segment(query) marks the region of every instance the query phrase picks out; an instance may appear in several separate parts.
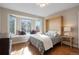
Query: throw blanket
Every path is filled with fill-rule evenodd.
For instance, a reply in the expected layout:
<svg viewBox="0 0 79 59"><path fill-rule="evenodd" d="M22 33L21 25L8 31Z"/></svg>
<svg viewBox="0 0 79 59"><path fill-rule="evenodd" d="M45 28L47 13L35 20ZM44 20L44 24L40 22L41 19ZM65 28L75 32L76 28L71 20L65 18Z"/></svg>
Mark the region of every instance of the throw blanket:
<svg viewBox="0 0 79 59"><path fill-rule="evenodd" d="M31 36L33 36L33 37L43 42L43 43L45 50L47 50L52 47L53 47L53 44L51 39L49 39L51 38L47 36L42 34L35 34Z"/></svg>

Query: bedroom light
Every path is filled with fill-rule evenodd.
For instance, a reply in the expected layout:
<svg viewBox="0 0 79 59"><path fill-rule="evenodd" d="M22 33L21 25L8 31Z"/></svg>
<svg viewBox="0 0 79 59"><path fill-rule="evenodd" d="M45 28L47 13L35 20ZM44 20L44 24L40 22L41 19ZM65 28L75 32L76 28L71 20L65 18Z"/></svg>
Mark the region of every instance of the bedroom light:
<svg viewBox="0 0 79 59"><path fill-rule="evenodd" d="M47 3L38 3L36 4L42 8L46 6L47 5L49 4Z"/></svg>
<svg viewBox="0 0 79 59"><path fill-rule="evenodd" d="M67 26L65 27L64 28L64 35L69 35L70 37L72 33L70 32L72 31L71 27Z"/></svg>
<svg viewBox="0 0 79 59"><path fill-rule="evenodd" d="M64 27L64 31L66 32L70 32L71 31L71 27Z"/></svg>

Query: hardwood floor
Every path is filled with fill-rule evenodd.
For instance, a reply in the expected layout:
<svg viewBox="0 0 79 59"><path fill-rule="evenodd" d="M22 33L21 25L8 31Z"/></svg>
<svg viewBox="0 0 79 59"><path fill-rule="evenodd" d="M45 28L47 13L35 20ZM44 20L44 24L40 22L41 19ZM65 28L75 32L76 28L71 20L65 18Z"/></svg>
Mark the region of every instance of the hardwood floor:
<svg viewBox="0 0 79 59"><path fill-rule="evenodd" d="M27 42L28 43L24 43L16 44L12 46L12 50L11 55L40 55L40 54L37 48L36 48L32 45ZM79 49L75 48L70 48L69 46L65 45L62 46L62 48L60 44L58 44L56 45L52 48L44 53L44 55L79 55Z"/></svg>

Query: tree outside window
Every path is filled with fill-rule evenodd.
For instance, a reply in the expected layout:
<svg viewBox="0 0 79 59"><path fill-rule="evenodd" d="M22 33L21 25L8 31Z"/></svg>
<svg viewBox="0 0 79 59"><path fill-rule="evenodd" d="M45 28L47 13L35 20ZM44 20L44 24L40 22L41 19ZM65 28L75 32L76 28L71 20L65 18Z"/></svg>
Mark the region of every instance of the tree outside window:
<svg viewBox="0 0 79 59"><path fill-rule="evenodd" d="M31 20L26 18L22 18L21 21L21 30L25 32L30 32L31 30Z"/></svg>

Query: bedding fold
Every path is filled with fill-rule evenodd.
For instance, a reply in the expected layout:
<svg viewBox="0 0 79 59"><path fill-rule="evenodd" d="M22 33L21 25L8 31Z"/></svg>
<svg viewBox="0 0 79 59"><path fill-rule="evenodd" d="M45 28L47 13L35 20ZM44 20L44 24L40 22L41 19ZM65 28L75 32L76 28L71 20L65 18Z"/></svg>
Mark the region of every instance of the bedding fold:
<svg viewBox="0 0 79 59"><path fill-rule="evenodd" d="M46 50L51 49L49 48L53 47L53 44L51 39L49 39L51 38L47 36L42 34L36 34L31 36L35 37L33 38L38 38L36 39L42 41L45 49Z"/></svg>

